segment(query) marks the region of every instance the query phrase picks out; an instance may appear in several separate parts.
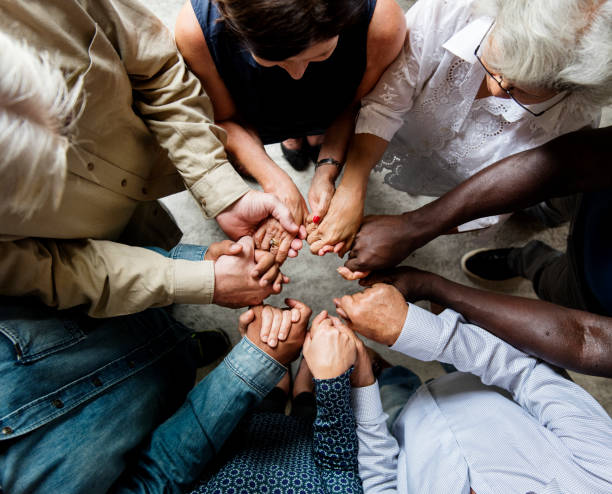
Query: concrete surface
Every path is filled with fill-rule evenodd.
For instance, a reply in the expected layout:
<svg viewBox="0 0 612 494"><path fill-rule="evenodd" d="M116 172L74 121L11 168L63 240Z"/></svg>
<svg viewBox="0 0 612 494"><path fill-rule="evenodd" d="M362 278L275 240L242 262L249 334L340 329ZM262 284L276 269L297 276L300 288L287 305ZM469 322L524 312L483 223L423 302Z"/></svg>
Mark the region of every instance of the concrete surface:
<svg viewBox="0 0 612 494"><path fill-rule="evenodd" d="M560 250L564 250L567 227L543 229L535 223L524 219L511 218L507 222L484 231L440 237L411 255L404 263L434 272L461 283L474 286L461 272L459 261L463 253L475 248L484 247L519 246L532 239L539 239ZM334 270L344 262L330 255L321 258L311 255L306 245L297 258L288 260L282 269L292 280L279 296L270 297L266 302L273 305L283 305L284 298L288 296L299 299L311 306L315 314L324 309L334 313L333 297L358 291L359 287L342 279ZM184 232L183 242L206 245L226 237L214 222L203 219L197 204L186 191L164 199ZM380 173L373 173L370 179L366 204L366 214L392 214L414 209L427 202L431 198L411 196L395 190L384 184ZM231 334L233 341L239 340L236 328L239 311L213 306L191 306L183 305L174 307L174 316L187 325L197 330L216 327L223 328ZM373 343L372 346L393 364L402 364L411 368L424 380L440 375L444 372L438 363L423 363L398 354ZM608 412L612 414L612 380L579 375L572 373L572 377L598 399ZM302 193L306 197L313 172L312 166L303 172L294 171L283 158L278 145L267 146L268 153L292 178ZM147 4L172 30L182 0L147 0ZM529 282L523 281L506 288L504 292L535 298ZM607 108L602 125L612 125L612 110ZM405 0L400 2L404 8L409 4Z"/></svg>

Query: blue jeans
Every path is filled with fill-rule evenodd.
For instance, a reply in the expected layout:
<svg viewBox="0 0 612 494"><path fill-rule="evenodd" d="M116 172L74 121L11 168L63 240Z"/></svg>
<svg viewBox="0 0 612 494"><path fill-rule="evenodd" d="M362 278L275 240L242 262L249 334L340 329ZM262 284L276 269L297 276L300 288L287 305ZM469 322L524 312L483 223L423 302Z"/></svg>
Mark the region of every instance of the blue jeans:
<svg viewBox="0 0 612 494"><path fill-rule="evenodd" d="M189 329L171 318L163 309L151 309L134 315L105 319L91 319L79 308L62 311L47 307L32 299L0 297L0 485L6 493L34 492L99 493L108 492L179 492L198 477L205 464L216 453L244 413L270 391L286 369L244 338L220 365L193 389L196 359Z"/></svg>

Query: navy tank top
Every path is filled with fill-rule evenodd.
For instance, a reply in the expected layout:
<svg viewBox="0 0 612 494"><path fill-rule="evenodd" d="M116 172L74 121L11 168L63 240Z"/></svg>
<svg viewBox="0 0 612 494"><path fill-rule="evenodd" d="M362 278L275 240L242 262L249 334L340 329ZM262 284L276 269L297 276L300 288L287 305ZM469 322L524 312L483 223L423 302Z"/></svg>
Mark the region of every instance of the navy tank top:
<svg viewBox="0 0 612 494"><path fill-rule="evenodd" d="M192 6L202 30L214 63L232 98L240 115L247 123L255 128L264 144L278 142L291 138L324 133L333 121L353 100L366 68L367 31L377 0L369 0L360 20L339 35L338 43L332 55L326 60L309 64L303 77L296 81L283 69L277 66L263 67L257 64L246 47L232 34L227 31L214 1L208 0L191 0Z"/></svg>

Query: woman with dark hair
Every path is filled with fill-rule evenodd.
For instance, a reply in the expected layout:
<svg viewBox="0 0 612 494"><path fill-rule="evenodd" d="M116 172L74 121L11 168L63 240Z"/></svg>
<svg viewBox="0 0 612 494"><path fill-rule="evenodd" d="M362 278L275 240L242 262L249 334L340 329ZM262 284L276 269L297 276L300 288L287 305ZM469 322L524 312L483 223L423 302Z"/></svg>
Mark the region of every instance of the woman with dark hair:
<svg viewBox="0 0 612 494"><path fill-rule="evenodd" d="M307 219L316 223L325 215L335 189L335 180L340 173L348 142L353 133L354 122L360 99L373 87L385 69L400 52L405 34L405 23L401 8L392 0L190 0L182 7L175 29L177 45L191 69L200 79L214 106L215 121L228 132L227 150L235 165L254 177L266 191L276 194L291 210L297 223L306 224L308 213L306 202L288 175L266 154L263 145L281 141L284 154L297 170L308 166L308 155L317 163L308 198L313 214ZM263 248L280 245L284 240L281 228L271 222L263 228L267 235L260 235L255 240L265 240Z"/></svg>

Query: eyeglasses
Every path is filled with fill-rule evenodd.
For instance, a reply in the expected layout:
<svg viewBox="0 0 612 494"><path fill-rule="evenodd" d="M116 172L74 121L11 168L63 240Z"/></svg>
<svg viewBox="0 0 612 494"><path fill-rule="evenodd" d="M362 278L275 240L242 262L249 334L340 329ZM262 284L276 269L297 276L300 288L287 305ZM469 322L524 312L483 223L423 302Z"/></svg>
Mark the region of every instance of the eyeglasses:
<svg viewBox="0 0 612 494"><path fill-rule="evenodd" d="M484 64L478 53L480 50L482 44L488 35L495 23L492 23L476 48L474 54L476 58L489 77L491 77L499 86L515 103L535 117L537 117L541 115L552 108L565 99L566 95L564 97L557 101L548 108L536 113L516 99L512 92L515 88L513 86L505 87L501 84L504 82L501 75L497 76L497 77L490 72Z"/></svg>

